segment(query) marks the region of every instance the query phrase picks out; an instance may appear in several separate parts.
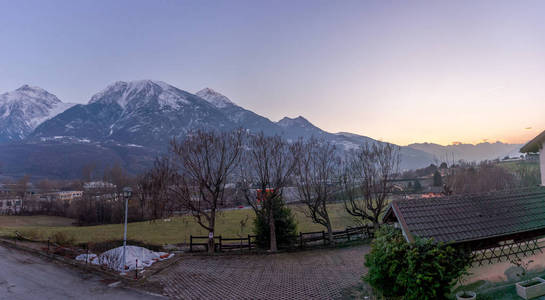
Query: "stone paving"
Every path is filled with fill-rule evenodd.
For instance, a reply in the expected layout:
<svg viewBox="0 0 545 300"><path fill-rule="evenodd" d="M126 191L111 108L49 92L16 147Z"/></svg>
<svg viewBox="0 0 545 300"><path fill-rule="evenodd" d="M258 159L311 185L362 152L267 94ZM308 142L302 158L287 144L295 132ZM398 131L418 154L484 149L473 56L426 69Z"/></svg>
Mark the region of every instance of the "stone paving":
<svg viewBox="0 0 545 300"><path fill-rule="evenodd" d="M369 250L369 245L365 245L338 249L326 249L268 255L246 255L238 256L234 255L218 256L188 256L175 265L149 279L150 281L159 283L162 287L164 295L174 299L335 299L340 297L344 289L359 283L365 271L363 264L364 256Z"/></svg>

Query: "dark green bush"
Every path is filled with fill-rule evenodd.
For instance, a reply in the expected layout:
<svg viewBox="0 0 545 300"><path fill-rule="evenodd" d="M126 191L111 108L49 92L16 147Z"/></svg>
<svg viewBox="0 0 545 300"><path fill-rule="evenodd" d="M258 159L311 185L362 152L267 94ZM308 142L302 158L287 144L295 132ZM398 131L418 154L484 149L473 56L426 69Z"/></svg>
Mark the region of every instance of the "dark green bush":
<svg viewBox="0 0 545 300"><path fill-rule="evenodd" d="M297 228L295 219L291 211L284 203L281 199L277 199L273 205L273 213L275 221L276 238L278 247L281 248L289 248L296 242L297 236ZM259 248L266 249L270 247L270 230L268 213L264 212L257 215L254 221L254 233L256 236L256 243Z"/></svg>
<svg viewBox="0 0 545 300"><path fill-rule="evenodd" d="M383 226L377 233L372 245L370 253L365 256L365 264L369 269L369 273L362 278L385 297L396 297L407 300L446 299L457 278L465 273L470 264L470 253L462 249L458 249L427 239L418 239L412 244L407 243L400 230L389 226Z"/></svg>

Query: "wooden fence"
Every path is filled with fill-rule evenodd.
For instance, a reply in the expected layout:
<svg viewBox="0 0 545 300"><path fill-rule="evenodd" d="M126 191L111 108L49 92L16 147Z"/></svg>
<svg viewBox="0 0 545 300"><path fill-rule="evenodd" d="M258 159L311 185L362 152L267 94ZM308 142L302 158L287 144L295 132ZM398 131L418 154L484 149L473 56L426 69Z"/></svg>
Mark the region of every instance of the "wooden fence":
<svg viewBox="0 0 545 300"><path fill-rule="evenodd" d="M223 238L221 235L214 237L216 251L222 252L223 251L232 251L230 250L246 251L248 252L256 248L255 235L248 235L247 237L227 238ZM208 236L196 236L190 235L190 252L195 252L195 248L196 246L200 248L200 250L208 251Z"/></svg>
<svg viewBox="0 0 545 300"><path fill-rule="evenodd" d="M221 236L214 237L215 245L215 250L220 252L229 251L251 252L257 248L255 235L248 235L247 237L225 238ZM349 227L344 230L334 231L332 233L333 242L335 243L369 239L373 237L374 228L371 226L360 226L358 227ZM311 247L326 246L330 244L327 232L323 231L317 231L313 232L300 232L299 235L293 237L296 244L286 248L293 248L297 247L301 249ZM208 236L194 236L190 235L190 252L208 251Z"/></svg>

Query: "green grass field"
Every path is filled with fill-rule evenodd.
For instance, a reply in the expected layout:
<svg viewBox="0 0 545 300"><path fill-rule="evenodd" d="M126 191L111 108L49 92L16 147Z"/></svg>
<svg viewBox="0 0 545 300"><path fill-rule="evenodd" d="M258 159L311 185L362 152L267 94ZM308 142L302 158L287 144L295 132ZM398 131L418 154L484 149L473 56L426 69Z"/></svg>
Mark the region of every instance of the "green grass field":
<svg viewBox="0 0 545 300"><path fill-rule="evenodd" d="M68 218L51 216L0 216L0 228L5 227L17 227L40 226L53 226L57 227L64 226L70 226L73 224L74 220Z"/></svg>
<svg viewBox="0 0 545 300"><path fill-rule="evenodd" d="M74 238L76 243L86 243L101 242L111 240L120 240L123 236L123 224L89 226L70 226L73 220L65 218L45 216L0 216L0 236L13 236L16 230L23 235L35 239L46 240L56 232L63 232L69 236ZM208 235L201 227L189 216L171 218L170 221L161 220L128 223L128 239L141 241L148 244L161 245L179 243L189 243L189 235ZM216 234L225 237L247 236L252 233L254 214L252 209L241 209L222 212L217 220ZM342 203L330 204L329 209L333 224L335 229L343 229L348 226L357 224L356 220L346 213ZM304 232L325 230L322 226L312 223L311 219L305 216L304 207L300 205L291 206L297 220L298 230Z"/></svg>

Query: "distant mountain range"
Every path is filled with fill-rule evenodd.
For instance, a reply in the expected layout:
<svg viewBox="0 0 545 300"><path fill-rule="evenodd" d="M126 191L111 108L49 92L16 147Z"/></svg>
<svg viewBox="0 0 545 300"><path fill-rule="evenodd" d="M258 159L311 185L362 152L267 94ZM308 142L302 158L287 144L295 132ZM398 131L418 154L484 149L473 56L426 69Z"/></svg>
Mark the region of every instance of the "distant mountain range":
<svg viewBox="0 0 545 300"><path fill-rule="evenodd" d="M522 154L519 151L523 144L508 144L500 142L490 143L486 142L474 145L472 144L464 144L460 143L446 146L430 143L416 143L408 145L408 147L428 153L436 157L439 162L447 162L452 163L461 160L473 162L495 159L502 159L506 157L518 157Z"/></svg>
<svg viewBox="0 0 545 300"><path fill-rule="evenodd" d="M286 117L276 122L237 105L227 97L209 88L204 89L193 94L160 81L143 80L127 82L115 82L93 96L87 104L70 104L61 102L57 97L38 87L24 86L14 91L0 95L0 171L6 175L17 176L30 174L36 177L74 178L80 176L82 168L87 164L95 164L98 172L117 163L132 173L140 172L151 166L155 157L165 151L171 138L182 138L191 130L230 130L236 128L243 128L252 133L263 132L267 135L279 135L290 141L300 138L319 137L334 143L341 150L353 149L366 142L379 142L371 138L350 133L329 133L315 126L303 117L291 118ZM431 144L414 144L401 149L402 169L411 169L426 166L442 157L442 146ZM460 149L460 158L465 157Z"/></svg>

